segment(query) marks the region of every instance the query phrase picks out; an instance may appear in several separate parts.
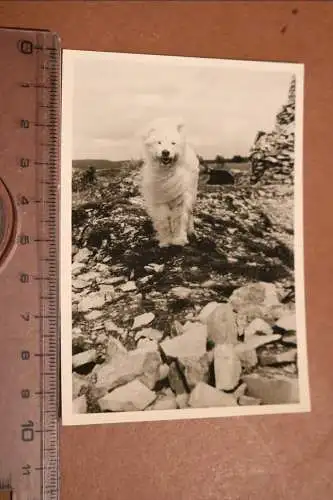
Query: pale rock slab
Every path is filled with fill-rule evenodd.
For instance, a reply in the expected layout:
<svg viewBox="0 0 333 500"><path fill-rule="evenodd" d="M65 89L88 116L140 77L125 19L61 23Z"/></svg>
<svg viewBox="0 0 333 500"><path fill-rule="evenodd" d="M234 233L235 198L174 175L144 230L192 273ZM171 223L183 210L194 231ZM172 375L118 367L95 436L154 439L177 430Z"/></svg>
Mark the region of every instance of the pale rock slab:
<svg viewBox="0 0 333 500"><path fill-rule="evenodd" d="M216 344L236 344L238 335L234 312L229 304L224 303L217 306L211 313L207 318L206 322L207 326L208 335L208 339L212 341Z"/></svg>
<svg viewBox="0 0 333 500"><path fill-rule="evenodd" d="M145 313L135 317L132 328L133 329L141 328L141 327L149 325L154 319L155 317L154 313L150 312L149 313Z"/></svg>
<svg viewBox="0 0 333 500"><path fill-rule="evenodd" d="M297 355L297 349L291 349L282 353L261 353L260 358L259 356L260 362L260 364L263 366L280 364L285 363L292 363L296 361Z"/></svg>
<svg viewBox="0 0 333 500"><path fill-rule="evenodd" d="M87 402L86 397L87 396L83 395L73 400L72 405L72 410L73 414L83 414L87 413Z"/></svg>
<svg viewBox="0 0 333 500"><path fill-rule="evenodd" d="M102 284L109 285L117 285L121 283L126 280L126 277L124 276L114 276L116 277L112 277L103 279Z"/></svg>
<svg viewBox="0 0 333 500"><path fill-rule="evenodd" d="M192 291L190 288L183 287L179 286L180 287L173 287L170 291L171 295L172 295L177 298L182 300L186 299L191 295Z"/></svg>
<svg viewBox="0 0 333 500"><path fill-rule="evenodd" d="M293 378L281 375L276 375L272 377L256 374L252 374L243 376L243 380L247 385L247 392L249 396L260 399L263 404L290 404L299 402L299 387L297 378Z"/></svg>
<svg viewBox="0 0 333 500"><path fill-rule="evenodd" d="M190 389L194 388L198 382L208 382L209 376L209 361L206 353L199 358L181 358L181 364L184 370L184 375L186 379L188 385Z"/></svg>
<svg viewBox="0 0 333 500"><path fill-rule="evenodd" d="M97 263L95 267L95 270L103 276L106 276L110 274L110 270L109 266L103 263Z"/></svg>
<svg viewBox="0 0 333 500"><path fill-rule="evenodd" d="M119 288L124 292L126 292L135 291L137 288L136 283L133 281L128 281L128 282L121 285L120 286Z"/></svg>
<svg viewBox="0 0 333 500"><path fill-rule="evenodd" d="M207 280L202 283L201 282L201 287L204 288L209 288L207 289L214 288L217 284L216 280L210 279L208 280Z"/></svg>
<svg viewBox="0 0 333 500"><path fill-rule="evenodd" d="M258 333L261 333L266 335L270 335L274 332L272 328L267 322L260 318L258 318L254 320L245 328L244 333L245 342L249 339L254 335Z"/></svg>
<svg viewBox="0 0 333 500"><path fill-rule="evenodd" d="M264 305L250 304L245 306L237 313L236 320L239 337L240 336L244 335L245 330L251 322L257 319L261 319L268 323L268 324L273 325L280 316L285 313L285 306L281 305L277 306L271 306L271 307Z"/></svg>
<svg viewBox="0 0 333 500"><path fill-rule="evenodd" d="M229 302L234 310L238 312L240 310L245 306L250 305L260 305L269 307L274 306L280 306L280 303L276 287L273 283L261 282L256 283L252 283L241 287L234 291L229 298Z"/></svg>
<svg viewBox="0 0 333 500"><path fill-rule="evenodd" d="M193 408L203 408L220 407L224 407L237 406L237 402L233 395L225 393L203 382L199 382L193 390L190 395L189 402L189 406Z"/></svg>
<svg viewBox="0 0 333 500"><path fill-rule="evenodd" d="M276 322L275 327L281 330L286 331L296 331L296 315L297 314L293 313L292 314L288 314L283 316Z"/></svg>
<svg viewBox="0 0 333 500"><path fill-rule="evenodd" d="M96 361L96 358L97 354L95 349L91 349L74 355L73 357L72 355L72 366L74 369L79 367Z"/></svg>
<svg viewBox="0 0 333 500"><path fill-rule="evenodd" d="M199 358L204 355L206 351L207 335L207 329L205 325L200 325L200 327L196 325L193 329L189 328L182 334L176 337L164 340L160 345L166 355L172 357L181 359L184 358Z"/></svg>
<svg viewBox="0 0 333 500"><path fill-rule="evenodd" d="M233 393L234 396L237 401L238 401L241 396L244 396L246 391L247 387L245 383L241 383L235 390Z"/></svg>
<svg viewBox="0 0 333 500"><path fill-rule="evenodd" d="M137 332L135 336L136 341L140 339L141 337L146 338L157 341L157 342L161 340L163 336L163 333L156 329L152 328L143 328L143 329Z"/></svg>
<svg viewBox="0 0 333 500"><path fill-rule="evenodd" d="M94 309L101 309L104 305L106 301L103 293L99 292L92 292L81 300L78 305L78 311L81 312L88 312Z"/></svg>
<svg viewBox="0 0 333 500"><path fill-rule="evenodd" d="M240 343L235 346L235 350L240 360L241 364L243 368L247 369L255 367L258 363L258 357L255 349L251 348L246 344L242 343Z"/></svg>
<svg viewBox="0 0 333 500"><path fill-rule="evenodd" d="M165 364L160 365L159 370L159 379L160 381L163 380L168 377L170 370L170 369L169 365Z"/></svg>
<svg viewBox="0 0 333 500"><path fill-rule="evenodd" d="M194 322L188 319L182 327L179 334L184 333L186 330L195 326L201 325L202 324L198 322ZM187 320L187 317L186 318Z"/></svg>
<svg viewBox="0 0 333 500"><path fill-rule="evenodd" d="M229 391L234 389L237 385L240 379L242 369L240 360L235 350L235 347L231 344L224 344L222 345L217 345L214 350L214 360L215 382L216 388Z"/></svg>
<svg viewBox="0 0 333 500"><path fill-rule="evenodd" d="M151 272L152 271L156 273L157 274L163 272L165 265L163 264L151 263L144 267L144 268L147 272Z"/></svg>
<svg viewBox="0 0 333 500"><path fill-rule="evenodd" d="M207 320L209 316L219 304L218 303L213 301L205 305L200 312L198 316L198 320L203 323L207 323Z"/></svg>
<svg viewBox="0 0 333 500"><path fill-rule="evenodd" d="M73 260L76 263L87 263L92 253L88 248L83 248L79 250L74 257Z"/></svg>
<svg viewBox="0 0 333 500"><path fill-rule="evenodd" d="M112 298L116 297L116 294L115 289L113 285L101 283L99 286L99 290L103 293L108 297Z"/></svg>
<svg viewBox="0 0 333 500"><path fill-rule="evenodd" d="M72 399L76 399L79 395L80 392L82 388L88 385L88 383L84 376L82 376L76 373L72 373Z"/></svg>
<svg viewBox="0 0 333 500"><path fill-rule="evenodd" d="M159 348L158 349L158 344L155 340L151 340L147 338L140 338L137 344L137 348L142 349L148 350L150 351L154 351L158 352Z"/></svg>
<svg viewBox="0 0 333 500"><path fill-rule="evenodd" d="M127 350L119 340L111 336L110 336L108 340L108 343L106 351L107 357L108 360L112 360L116 357L122 356L127 354Z"/></svg>
<svg viewBox="0 0 333 500"><path fill-rule="evenodd" d="M159 353L142 349L137 349L121 356L117 356L108 363L101 366L97 373L96 387L110 390L118 386L129 382L135 378L140 378L141 381L150 388L153 388L156 383L159 379L159 368L161 364L161 359Z"/></svg>
<svg viewBox="0 0 333 500"><path fill-rule="evenodd" d="M89 283L84 280L78 279L72 281L72 287L76 290L81 290L89 286Z"/></svg>
<svg viewBox="0 0 333 500"><path fill-rule="evenodd" d="M160 378L160 368L162 361L160 355L156 350L154 351L148 349L146 352L148 353L148 357L146 363L145 363L143 372L138 378L141 382L145 384L148 388L153 389L156 383Z"/></svg>
<svg viewBox="0 0 333 500"><path fill-rule="evenodd" d="M72 276L78 276L83 270L86 267L84 263L78 262L73 262L72 267Z"/></svg>
<svg viewBox="0 0 333 500"><path fill-rule="evenodd" d="M144 284L148 283L153 277L153 275L147 275L147 276L140 278L137 280L139 283Z"/></svg>
<svg viewBox="0 0 333 500"><path fill-rule="evenodd" d="M103 315L103 311L93 310L91 312L87 313L84 317L87 321L91 321L95 320L99 318Z"/></svg>
<svg viewBox="0 0 333 500"><path fill-rule="evenodd" d="M112 320L106 320L104 323L104 327L107 332L115 332L120 334L123 333L124 330L116 325Z"/></svg>
<svg viewBox="0 0 333 500"><path fill-rule="evenodd" d="M241 406L254 406L261 405L261 401L260 399L245 395L241 395L238 400L238 404Z"/></svg>
<svg viewBox="0 0 333 500"><path fill-rule="evenodd" d="M273 334L271 335L254 335L246 342L244 342L244 351L247 350L257 349L259 347L270 343L275 342L281 339L281 335L277 334Z"/></svg>
<svg viewBox="0 0 333 500"><path fill-rule="evenodd" d="M141 382L138 380L134 380L118 388L107 394L98 401L100 407L102 411L110 411L114 412L129 411L138 411L143 410L156 399L156 394Z"/></svg>

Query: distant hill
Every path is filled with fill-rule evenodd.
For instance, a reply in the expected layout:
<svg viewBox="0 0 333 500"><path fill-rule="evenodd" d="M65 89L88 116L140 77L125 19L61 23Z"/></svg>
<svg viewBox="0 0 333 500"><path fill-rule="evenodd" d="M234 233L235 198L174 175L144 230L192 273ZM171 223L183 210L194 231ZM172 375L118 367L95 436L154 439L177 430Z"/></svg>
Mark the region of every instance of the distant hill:
<svg viewBox="0 0 333 500"><path fill-rule="evenodd" d="M135 169L140 166L140 160L131 160L113 161L101 159L83 159L81 160L73 160L72 165L74 170L83 172L90 167L94 167L95 170L100 172L103 175L115 174L121 171ZM200 158L201 167L203 171L219 170L234 172L247 172L250 167L250 162L237 162L228 160L220 164L213 160L207 160Z"/></svg>
<svg viewBox="0 0 333 500"><path fill-rule="evenodd" d="M92 166L97 170L119 169L123 166L128 165L129 161L114 161L99 159L83 159L81 160L73 160L72 165L74 169L86 169Z"/></svg>

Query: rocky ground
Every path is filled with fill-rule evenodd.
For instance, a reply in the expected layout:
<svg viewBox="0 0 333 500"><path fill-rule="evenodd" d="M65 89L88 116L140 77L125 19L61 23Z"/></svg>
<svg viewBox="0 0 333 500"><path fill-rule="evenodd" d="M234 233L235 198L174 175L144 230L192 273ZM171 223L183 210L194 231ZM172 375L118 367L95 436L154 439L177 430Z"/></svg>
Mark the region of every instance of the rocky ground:
<svg viewBox="0 0 333 500"><path fill-rule="evenodd" d="M292 212L293 192L291 185L250 185L246 179L229 186L209 186L201 183L199 197L195 212L196 236L186 248L159 249L149 220L144 210L135 181L136 170L130 165L119 174L98 175L91 185L73 192L72 296L73 300L72 359L74 412L124 411L292 403L298 401L297 337L295 321Z"/></svg>

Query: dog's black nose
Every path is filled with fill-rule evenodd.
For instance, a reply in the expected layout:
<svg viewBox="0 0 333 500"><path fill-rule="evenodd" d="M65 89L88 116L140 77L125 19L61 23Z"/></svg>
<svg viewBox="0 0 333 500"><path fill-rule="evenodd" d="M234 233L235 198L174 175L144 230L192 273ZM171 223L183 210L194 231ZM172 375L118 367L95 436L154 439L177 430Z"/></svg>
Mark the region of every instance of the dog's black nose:
<svg viewBox="0 0 333 500"><path fill-rule="evenodd" d="M162 156L164 157L168 157L170 154L171 153L167 150L166 149L162 150Z"/></svg>

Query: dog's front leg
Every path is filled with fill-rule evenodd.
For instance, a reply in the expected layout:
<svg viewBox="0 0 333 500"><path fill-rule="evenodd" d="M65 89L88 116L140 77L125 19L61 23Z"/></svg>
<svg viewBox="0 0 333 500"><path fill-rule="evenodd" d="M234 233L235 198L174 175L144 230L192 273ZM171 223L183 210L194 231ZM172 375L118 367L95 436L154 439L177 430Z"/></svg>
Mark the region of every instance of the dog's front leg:
<svg viewBox="0 0 333 500"><path fill-rule="evenodd" d="M169 246L172 242L172 222L171 217L170 210L168 206L163 204L159 204L154 206L152 212L153 224L156 231L160 247L164 247Z"/></svg>
<svg viewBox="0 0 333 500"><path fill-rule="evenodd" d="M183 203L179 208L172 213L173 238L172 243L174 245L181 246L185 246L188 242L187 234L189 219L189 214L185 204Z"/></svg>
<svg viewBox="0 0 333 500"><path fill-rule="evenodd" d="M188 227L187 231L189 236L193 235L195 233L194 226L194 219L192 209L189 213L188 222Z"/></svg>

